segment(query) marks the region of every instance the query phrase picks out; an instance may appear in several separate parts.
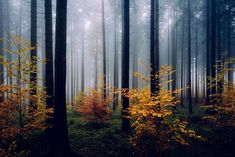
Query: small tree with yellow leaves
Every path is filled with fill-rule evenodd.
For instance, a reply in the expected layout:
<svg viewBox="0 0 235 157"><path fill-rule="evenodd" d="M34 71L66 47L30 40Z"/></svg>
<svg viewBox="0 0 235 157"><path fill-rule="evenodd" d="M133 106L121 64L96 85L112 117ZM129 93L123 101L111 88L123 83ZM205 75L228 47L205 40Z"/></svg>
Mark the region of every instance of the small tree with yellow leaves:
<svg viewBox="0 0 235 157"><path fill-rule="evenodd" d="M228 68L230 64L234 63L235 58L229 58L224 61L225 62L219 61L218 60L219 65L215 65L217 69L217 73L215 77L216 78L209 77L209 81L208 88L215 88L217 89L217 93L213 94L210 95L210 105L203 106L206 110L207 116L203 118L213 121L219 127L223 126L224 125L235 125L235 84L225 79L227 73L235 71L234 70L233 68Z"/></svg>
<svg viewBox="0 0 235 157"><path fill-rule="evenodd" d="M16 149L9 149L12 151L8 151L10 146L14 143L14 148L18 147L14 141L17 136L19 136L24 139L29 138L34 131L44 130L47 126L45 122L48 117L48 113L53 111L46 108L46 99L47 95L45 91L45 87L39 85L36 81L34 82L30 81L30 73L38 73L37 68L34 62L41 63L45 62L37 57L33 58L30 57L30 50L34 49L34 47L30 47L30 42L24 40L17 36L13 36L12 39L7 41L12 48L13 49L4 49L4 51L12 56L10 60L1 56L0 64L2 64L4 68L4 72L0 74L12 79L11 84L0 85L0 90L1 96L3 100L0 104L0 137L1 141L0 146L0 151L3 156L14 155ZM36 93L32 94L32 89L36 89L38 91Z"/></svg>
<svg viewBox="0 0 235 157"><path fill-rule="evenodd" d="M160 71L156 75L156 79L159 79L161 83L159 85L160 89L158 94L151 94L150 90L149 88L137 89L130 90L126 95L130 98L130 107L128 111L132 122L132 126L134 129L134 135L131 139L131 142L134 146L139 154L143 156L149 156L154 154L158 155L164 150L169 148L174 143L179 143L185 145L189 145L189 138L197 138L201 139L201 137L196 134L196 132L188 128L188 123L178 119L173 116L172 107L174 107L180 102L177 99L177 94L181 92L181 88L173 91L167 89L167 84L172 82L166 78L174 72L173 68L169 66L161 66ZM146 77L139 73L135 73L136 76L148 82L150 81L150 77Z"/></svg>
<svg viewBox="0 0 235 157"><path fill-rule="evenodd" d="M92 88L88 94L80 94L80 97L77 98L77 103L79 103L77 106L77 112L78 112L83 116L85 121L88 122L101 123L106 123L110 115L111 111L109 107L109 106L112 101L109 97L104 98L103 95L103 93L96 90Z"/></svg>

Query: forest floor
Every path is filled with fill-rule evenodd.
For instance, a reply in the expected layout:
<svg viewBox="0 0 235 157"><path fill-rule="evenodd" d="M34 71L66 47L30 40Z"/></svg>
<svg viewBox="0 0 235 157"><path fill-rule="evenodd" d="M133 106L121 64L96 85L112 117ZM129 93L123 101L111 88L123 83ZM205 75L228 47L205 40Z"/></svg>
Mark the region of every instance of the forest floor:
<svg viewBox="0 0 235 157"><path fill-rule="evenodd" d="M125 134L121 132L121 118L119 112L114 112L107 124L85 123L79 114L74 112L69 112L68 115L69 135L71 147L74 152L79 156L90 157L130 157L134 156L132 147L129 143L129 139L130 135ZM180 146L174 146L171 150L166 152L164 156L169 157L234 157L235 151L235 128L231 126L217 127L212 123L201 119L202 115L202 111L197 111L190 115L185 115L186 111L181 109L176 116L182 119L185 119L190 122L190 127L196 130L201 135L206 138L206 142L193 142L190 147ZM42 156L42 149L45 149L45 145L34 142L36 149L32 151L32 156Z"/></svg>

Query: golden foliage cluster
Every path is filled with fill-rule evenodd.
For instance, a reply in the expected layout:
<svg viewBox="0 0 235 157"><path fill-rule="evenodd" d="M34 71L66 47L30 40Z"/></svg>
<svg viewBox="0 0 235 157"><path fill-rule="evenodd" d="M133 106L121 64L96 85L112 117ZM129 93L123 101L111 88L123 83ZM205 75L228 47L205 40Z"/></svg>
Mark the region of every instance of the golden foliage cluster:
<svg viewBox="0 0 235 157"><path fill-rule="evenodd" d="M181 89L171 90L167 90L167 84L171 83L171 80L167 80L169 75L175 72L172 67L168 66L162 66L157 74L155 78L160 80L160 84L158 85L160 90L157 94L151 94L149 88L137 89L133 89L125 94L130 98L130 108L128 109L129 117L132 122L132 126L134 129L134 135L131 139L131 142L138 151L140 153L147 155L145 151L152 150L148 147L154 147L154 151L158 152L164 149L169 148L172 143L179 143L185 145L189 144L188 139L191 138L202 139L202 137L197 135L196 132L188 127L188 123L180 120L174 117L173 110L172 108L176 106L179 102L177 99L177 94L181 93ZM147 77L142 76L142 74L136 73L135 75L142 79ZM147 78L146 81L150 81Z"/></svg>
<svg viewBox="0 0 235 157"><path fill-rule="evenodd" d="M210 103L208 106L208 104L202 107L206 109L206 110L208 114L205 118L215 122L217 126L228 125L235 125L235 86L234 82L229 82L226 78L229 72L234 72L234 68L229 68L234 62L235 58L229 58L224 61L218 61L219 64L214 66L217 68L217 73L215 77L216 78L208 77L209 81L208 88L213 89L211 88L216 88L216 93L210 95Z"/></svg>
<svg viewBox="0 0 235 157"><path fill-rule="evenodd" d="M5 84L0 85L0 99L1 97L0 106L0 156L11 156L19 152L16 152L17 143L14 140L18 137L25 139L29 138L34 131L44 130L47 126L46 121L48 117L48 113L53 111L46 108L46 99L47 95L45 91L45 87L41 86L37 83L38 78L34 79L34 81L30 80L30 74L37 73L37 66L34 62L41 63L45 62L37 57L33 58L30 57L30 50L35 49L32 47L30 47L30 42L24 40L17 36L13 36L11 40L7 41L11 48L12 49L4 49L4 51L11 56L11 60L7 57L0 57L0 64L4 66L4 71L0 75L6 76L7 80ZM36 90L37 91L32 93L32 90Z"/></svg>
<svg viewBox="0 0 235 157"><path fill-rule="evenodd" d="M107 122L108 119L111 113L109 106L112 101L112 99L108 97L104 98L103 93L98 91L94 89L90 89L90 91L88 94L82 93L80 93L76 99L77 100L76 103L78 103L77 108L77 112L78 112L83 116L85 121L88 122L103 123Z"/></svg>

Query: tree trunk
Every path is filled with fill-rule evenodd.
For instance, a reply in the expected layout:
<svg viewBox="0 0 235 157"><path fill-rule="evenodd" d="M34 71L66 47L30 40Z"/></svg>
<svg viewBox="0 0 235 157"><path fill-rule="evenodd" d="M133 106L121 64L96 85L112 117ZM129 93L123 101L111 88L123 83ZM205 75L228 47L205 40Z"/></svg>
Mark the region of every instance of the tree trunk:
<svg viewBox="0 0 235 157"><path fill-rule="evenodd" d="M184 37L185 37L183 32L184 32L185 23L185 19L184 14L185 11L183 9L182 22L182 33L181 31L182 35L181 48L181 89L185 88L184 87ZM184 92L182 89L181 94L181 107L184 107ZM184 9L185 0L183 3L183 7Z"/></svg>
<svg viewBox="0 0 235 157"><path fill-rule="evenodd" d="M159 90L159 78L154 77L159 70L159 0L151 0L151 24L150 28L151 32L150 39L150 51L151 57L150 55L151 61L151 93L154 94L158 94Z"/></svg>
<svg viewBox="0 0 235 157"><path fill-rule="evenodd" d="M106 84L107 84L106 81L107 83L106 76L107 78L107 74L106 70L107 72L106 65L106 34L105 30L106 32L105 23L105 15L104 4L104 0L102 0L102 29L103 45L103 88L104 86L103 93L103 97L106 98L106 87L107 89Z"/></svg>
<svg viewBox="0 0 235 157"><path fill-rule="evenodd" d="M55 121L54 132L54 147L57 155L63 156L64 154L68 154L70 151L68 136L67 120L66 103L66 31L67 9L67 0L59 1L57 1L56 18L56 35L55 56L55 95L54 116Z"/></svg>
<svg viewBox="0 0 235 157"><path fill-rule="evenodd" d="M36 95L37 89L37 58L36 60L37 54L37 0L32 0L31 3L31 36L30 35L31 43L31 47L35 48L31 50L31 61L33 65L34 68L36 68L36 70L32 68L31 69L30 79L32 91L31 89L31 95ZM32 112L37 109L36 103L30 102L30 112Z"/></svg>
<svg viewBox="0 0 235 157"><path fill-rule="evenodd" d="M231 58L232 57L231 52L232 54L231 49L231 0L227 0L228 9L227 12L227 32L228 30L227 37L227 41L228 49L227 47L228 54L228 58ZM233 70L230 70L228 73L228 80L231 84L233 81ZM232 68L232 64L229 64L228 67L230 69Z"/></svg>
<svg viewBox="0 0 235 157"><path fill-rule="evenodd" d="M118 57L118 39L117 34L118 36L117 31L117 0L115 0L115 6L114 17L115 15L114 20L114 86L117 90L118 88L118 81L119 83L118 74L118 70L119 72L118 67L119 67L118 60L119 62ZM113 110L116 110L116 106L118 105L118 94L114 94L114 97Z"/></svg>
<svg viewBox="0 0 235 157"><path fill-rule="evenodd" d="M211 12L212 10L211 17L211 58L210 56L211 60L211 66L210 64L211 70L211 77L214 78L215 78L216 74L216 65L215 67L216 63L216 0L211 0ZM211 93L212 95L216 94L216 88L214 85L211 89ZM214 101L214 97L212 97L213 102Z"/></svg>
<svg viewBox="0 0 235 157"><path fill-rule="evenodd" d="M210 83L210 81L208 77L210 76L210 68L211 70L210 65L210 0L207 0L207 16L206 14L207 18L206 23L207 23L206 30L207 28L206 33L207 38L206 40L207 44L206 48L207 52L206 51L207 57L206 55L207 60L206 75L207 79L206 80L206 103L209 104L210 104L210 97L211 91L209 87L208 87Z"/></svg>
<svg viewBox="0 0 235 157"><path fill-rule="evenodd" d="M129 36L130 30L129 15L129 0L123 0L123 38L122 42L123 46L122 63L122 89L126 89L128 92L129 88L129 58L130 54L129 45L130 40ZM128 118L126 116L128 115L127 110L129 107L129 98L124 96L122 96L122 102L123 106L122 111L122 130L125 132L129 132L130 130L130 122Z"/></svg>
<svg viewBox="0 0 235 157"><path fill-rule="evenodd" d="M81 91L84 92L85 92L85 29L83 28L85 28L84 24L85 26L84 20L85 16L84 18L84 13L82 16L82 33L81 31L82 35L81 33L82 37L82 44L81 42L82 50L82 54L81 59L82 57L81 62Z"/></svg>
<svg viewBox="0 0 235 157"><path fill-rule="evenodd" d="M188 102L189 112L191 115L192 111L192 91L191 86L192 88L191 83L191 2L190 4L191 0L188 0L188 72L187 77L188 77L187 82L187 86Z"/></svg>
<svg viewBox="0 0 235 157"><path fill-rule="evenodd" d="M195 57L195 104L199 103L198 102L198 17L196 17L196 34L195 32L196 36L195 43L196 41L195 46L195 52L196 50Z"/></svg>
<svg viewBox="0 0 235 157"><path fill-rule="evenodd" d="M45 50L47 62L46 67L46 89L47 93L49 96L46 101L48 107L52 107L53 105L54 91L54 87L53 80L54 82L53 75L53 35L52 28L53 30L52 21L52 0L46 0L44 1L45 7Z"/></svg>
<svg viewBox="0 0 235 157"><path fill-rule="evenodd" d="M3 56L3 0L0 0L0 56ZM4 82L4 75L2 74L0 74L0 84L1 86ZM2 64L0 64L0 73L3 73L4 68ZM1 92L0 94L0 102L2 102L4 97Z"/></svg>

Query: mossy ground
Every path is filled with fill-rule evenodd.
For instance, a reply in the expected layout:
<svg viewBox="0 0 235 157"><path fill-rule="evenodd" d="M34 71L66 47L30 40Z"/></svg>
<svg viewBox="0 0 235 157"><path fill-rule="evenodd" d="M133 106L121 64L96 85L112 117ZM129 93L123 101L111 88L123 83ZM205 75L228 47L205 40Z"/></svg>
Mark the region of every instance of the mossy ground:
<svg viewBox="0 0 235 157"><path fill-rule="evenodd" d="M130 135L126 134L121 131L121 121L120 112L114 112L106 124L102 124L88 123L84 122L79 114L75 112L69 111L68 115L69 137L72 150L76 155L74 156L91 157L127 157L138 156L133 154L133 148L129 142ZM175 116L190 122L190 127L196 130L201 135L207 139L203 142L192 141L192 145L188 147L175 145L172 149L162 154L167 157L233 157L235 153L235 128L231 126L216 127L214 123L201 119L203 112L201 109L196 108L192 115L184 114L187 113L187 109L180 109ZM46 156L47 147L46 140L42 138L40 134L37 134L34 139L31 143L27 145L30 150L32 150L32 156Z"/></svg>

